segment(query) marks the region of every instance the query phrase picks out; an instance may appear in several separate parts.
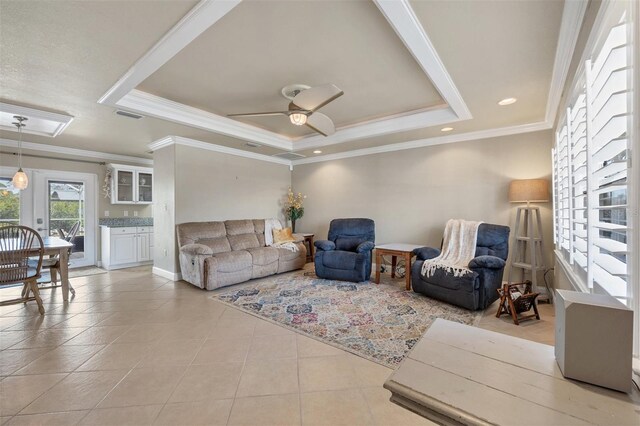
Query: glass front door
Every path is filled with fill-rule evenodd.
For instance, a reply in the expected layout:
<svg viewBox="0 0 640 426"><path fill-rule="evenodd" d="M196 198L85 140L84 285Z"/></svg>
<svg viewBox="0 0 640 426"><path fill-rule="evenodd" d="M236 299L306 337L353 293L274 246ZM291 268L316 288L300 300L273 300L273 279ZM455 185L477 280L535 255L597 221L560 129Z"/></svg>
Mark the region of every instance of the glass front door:
<svg viewBox="0 0 640 426"><path fill-rule="evenodd" d="M74 244L71 256L72 260L84 259L85 217L86 206L85 197L85 186L83 182L66 181L58 180L48 180L48 226L47 230L49 236L54 236L68 240Z"/></svg>

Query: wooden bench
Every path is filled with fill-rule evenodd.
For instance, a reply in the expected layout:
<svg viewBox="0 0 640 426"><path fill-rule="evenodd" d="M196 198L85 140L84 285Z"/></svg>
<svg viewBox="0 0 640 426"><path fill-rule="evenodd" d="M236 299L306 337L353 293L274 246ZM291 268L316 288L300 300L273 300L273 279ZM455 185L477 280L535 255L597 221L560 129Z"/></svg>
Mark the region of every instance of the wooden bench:
<svg viewBox="0 0 640 426"><path fill-rule="evenodd" d="M391 401L440 424L459 424L480 425L495 424L510 425L521 424L568 425L573 424L640 425L640 395L636 388L631 395L563 378L556 361L553 347L437 318L421 339L383 386L392 392Z"/></svg>

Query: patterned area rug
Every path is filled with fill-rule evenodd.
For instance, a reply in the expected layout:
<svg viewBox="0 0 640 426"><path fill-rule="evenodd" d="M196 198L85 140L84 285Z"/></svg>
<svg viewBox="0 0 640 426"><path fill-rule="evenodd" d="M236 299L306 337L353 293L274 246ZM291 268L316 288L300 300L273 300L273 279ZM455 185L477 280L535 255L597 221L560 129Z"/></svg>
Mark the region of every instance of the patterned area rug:
<svg viewBox="0 0 640 426"><path fill-rule="evenodd" d="M404 280L393 280L385 273L379 285L372 283L356 283L319 279L312 273L313 265L309 263L304 270L269 277L217 290L212 297L229 305L286 326L311 337L394 369L422 335L435 318L441 318L469 325L476 325L482 316L482 312L474 312L444 303L404 289Z"/></svg>

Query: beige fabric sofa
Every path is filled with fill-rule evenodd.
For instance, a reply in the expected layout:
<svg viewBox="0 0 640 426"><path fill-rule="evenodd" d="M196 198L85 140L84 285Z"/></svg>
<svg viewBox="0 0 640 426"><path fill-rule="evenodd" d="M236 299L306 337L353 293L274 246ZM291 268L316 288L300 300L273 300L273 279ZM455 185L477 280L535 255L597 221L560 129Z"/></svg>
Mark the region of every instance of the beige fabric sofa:
<svg viewBox="0 0 640 426"><path fill-rule="evenodd" d="M177 225L177 232L182 279L200 288L211 290L257 278L302 268L306 261L306 250L302 236L296 235L296 245L299 249L296 253L286 249L265 246L264 232L265 222L262 218L254 220L234 220L215 222L191 222Z"/></svg>

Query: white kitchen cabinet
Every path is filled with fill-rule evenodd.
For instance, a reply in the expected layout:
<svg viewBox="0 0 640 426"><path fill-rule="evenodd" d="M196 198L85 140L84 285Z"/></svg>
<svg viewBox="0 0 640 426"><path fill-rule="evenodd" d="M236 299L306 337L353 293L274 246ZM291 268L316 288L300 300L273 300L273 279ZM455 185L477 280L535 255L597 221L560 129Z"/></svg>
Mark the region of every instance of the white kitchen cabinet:
<svg viewBox="0 0 640 426"><path fill-rule="evenodd" d="M111 204L151 204L153 200L153 169L148 168L122 165L112 164L107 165L111 171Z"/></svg>
<svg viewBox="0 0 640 426"><path fill-rule="evenodd" d="M148 226L142 227L115 227L101 226L102 267L109 270L137 266L151 263L153 259L153 227Z"/></svg>

